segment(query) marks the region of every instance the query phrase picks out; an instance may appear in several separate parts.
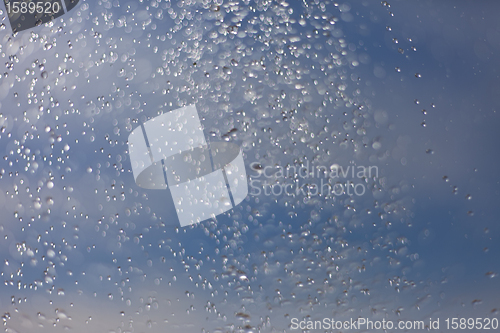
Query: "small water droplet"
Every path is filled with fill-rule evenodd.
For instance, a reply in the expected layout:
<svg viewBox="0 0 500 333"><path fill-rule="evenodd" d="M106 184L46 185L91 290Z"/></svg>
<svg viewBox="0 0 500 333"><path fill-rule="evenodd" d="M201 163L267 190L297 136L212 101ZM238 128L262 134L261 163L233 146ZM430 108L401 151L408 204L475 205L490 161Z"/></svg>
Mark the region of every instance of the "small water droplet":
<svg viewBox="0 0 500 333"><path fill-rule="evenodd" d="M498 276L498 274L492 271L490 271L485 274L485 275L490 278L494 278L494 277Z"/></svg>

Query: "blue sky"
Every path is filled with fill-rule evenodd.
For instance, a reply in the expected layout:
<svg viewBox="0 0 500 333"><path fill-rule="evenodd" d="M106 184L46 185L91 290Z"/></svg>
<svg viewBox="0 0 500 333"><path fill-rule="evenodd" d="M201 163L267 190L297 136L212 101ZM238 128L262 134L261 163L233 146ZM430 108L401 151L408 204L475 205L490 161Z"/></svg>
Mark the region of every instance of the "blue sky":
<svg viewBox="0 0 500 333"><path fill-rule="evenodd" d="M237 331L288 332L291 318L360 317L416 320L452 316L498 317L499 231L498 123L499 89L497 55L500 47L500 27L495 16L499 6L492 2L390 2L390 8L377 2L357 1L336 5L330 2L250 3L193 3L81 1L75 10L50 24L12 36L7 28L0 33L1 55L9 67L0 79L1 145L6 157L1 160L0 201L4 214L1 224L4 286L0 289L0 312L10 313L5 326L13 332L103 331L108 332L214 332ZM250 196L231 212L192 227L180 228L169 191L144 190L134 183L127 151L127 138L131 130L159 114L196 102L206 137L217 142L227 137L242 147L250 180L255 175L249 165L276 166L299 165L308 161L313 165L376 165L380 177L367 180L367 195L329 199L322 198Z"/></svg>

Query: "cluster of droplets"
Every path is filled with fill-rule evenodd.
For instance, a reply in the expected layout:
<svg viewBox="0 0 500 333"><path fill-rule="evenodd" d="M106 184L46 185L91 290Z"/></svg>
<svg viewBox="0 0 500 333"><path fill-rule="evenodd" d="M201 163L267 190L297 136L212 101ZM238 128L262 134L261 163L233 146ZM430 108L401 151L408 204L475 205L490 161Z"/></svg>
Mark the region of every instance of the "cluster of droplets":
<svg viewBox="0 0 500 333"><path fill-rule="evenodd" d="M368 302L372 287L362 281L366 273L376 269L380 253L387 267L399 267L418 258L418 254L408 252L406 237L385 232L396 229L400 221L408 222L408 204L399 197L405 184L388 189L384 179L362 179L377 200L347 197L335 198L298 194L286 199L250 198L226 217L182 229L164 208L166 197L158 197L134 185L127 153L126 137L133 129L157 115L187 104L196 103L210 140L241 141L248 162L256 161L248 173L260 173L268 166L303 168L307 165L376 161L383 158L381 139L372 136L370 130L378 124L362 90L364 82L352 70L360 65L356 52L358 46L348 42L339 27L354 20L350 6L306 0L300 10L286 2L256 1L244 5L231 2L130 3L117 8L111 1L102 1L93 15L88 14L88 4L82 5L78 15L88 22L88 29L51 26L51 37L30 33L29 42L39 45L42 54L16 75L16 69L25 63L16 55L9 56L2 79L11 79L16 91L1 103L16 106L19 113L0 114L1 138L9 144L0 169L6 205L11 208L18 231L9 235L2 225L5 243L16 242L15 258L6 261L3 273L6 285L21 291L43 289L52 298L84 293L109 304L121 302L119 314L126 326L140 315L169 311L168 321L181 312L195 316L204 311L218 325L249 332L270 330L276 324L266 312L283 312L287 321L293 312L313 313L315 309L346 307L357 297ZM172 292L182 288L180 297L145 295L137 297L135 286L150 281L153 287ZM72 263L78 252L111 268L103 273ZM399 293L416 287L414 280L394 275L387 282ZM360 230L371 238L361 246L354 236ZM405 54L400 39L392 38L398 53ZM72 318L59 308L54 318ZM15 306L26 302L22 296L12 298ZM145 325L154 329L159 323L147 318ZM100 286L87 286L93 275ZM71 286L64 286L63 275L71 279ZM84 322L90 326L95 319L87 315ZM29 281L32 272L42 277ZM337 151L345 152L345 157L334 156ZM409 50L417 51L410 38Z"/></svg>

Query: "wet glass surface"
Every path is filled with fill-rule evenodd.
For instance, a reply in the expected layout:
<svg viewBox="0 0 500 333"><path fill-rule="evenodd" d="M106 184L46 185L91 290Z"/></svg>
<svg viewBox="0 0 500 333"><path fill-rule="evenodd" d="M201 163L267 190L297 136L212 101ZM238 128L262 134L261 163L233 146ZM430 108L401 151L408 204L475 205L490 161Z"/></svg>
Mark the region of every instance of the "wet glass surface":
<svg viewBox="0 0 500 333"><path fill-rule="evenodd" d="M315 1L101 1L64 2L71 11L40 26L17 32L10 22L7 7L0 8L0 55L6 67L0 71L0 247L1 259L0 315L6 332L302 332L317 321L365 318L374 321L422 321L432 330L447 331L446 318L475 318L471 331L478 331L476 318L489 318L492 333L499 316L499 184L498 161L500 89L498 57L500 46L499 6L496 2ZM181 228L176 202L188 198L168 189L147 189L136 184L129 148L129 135L155 117L194 104L207 143L229 142L241 148L247 179L238 179L238 165L234 164L215 181L218 190L248 184L248 196L240 203L207 189L199 201L212 205L225 203L235 207L215 217ZM183 162L200 167L210 163L186 153ZM195 146L194 138L173 144ZM210 166L220 171L229 160ZM189 127L186 120L177 124L180 131ZM349 331L378 331L357 326ZM317 332L340 330L317 326Z"/></svg>

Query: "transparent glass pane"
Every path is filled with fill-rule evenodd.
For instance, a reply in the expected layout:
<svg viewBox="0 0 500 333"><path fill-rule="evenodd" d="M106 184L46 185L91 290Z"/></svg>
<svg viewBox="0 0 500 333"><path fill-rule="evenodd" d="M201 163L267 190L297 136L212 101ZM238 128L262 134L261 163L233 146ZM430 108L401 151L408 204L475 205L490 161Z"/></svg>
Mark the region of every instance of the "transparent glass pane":
<svg viewBox="0 0 500 333"><path fill-rule="evenodd" d="M0 54L6 67L0 71L0 247L1 261L0 314L5 332L332 332L497 330L499 317L499 186L498 159L500 90L498 55L500 48L499 2L320 1L134 1L45 1L63 6L61 14L36 17L28 12L39 3L6 1L1 9Z"/></svg>

